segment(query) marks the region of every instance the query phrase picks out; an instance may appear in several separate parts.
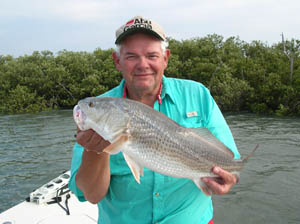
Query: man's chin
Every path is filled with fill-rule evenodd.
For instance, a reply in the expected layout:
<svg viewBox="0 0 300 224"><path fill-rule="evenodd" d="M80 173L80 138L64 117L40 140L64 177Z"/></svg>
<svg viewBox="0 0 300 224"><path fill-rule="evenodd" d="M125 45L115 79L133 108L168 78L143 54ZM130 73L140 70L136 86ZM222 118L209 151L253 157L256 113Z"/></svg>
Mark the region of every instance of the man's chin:
<svg viewBox="0 0 300 224"><path fill-rule="evenodd" d="M135 78L134 83L135 89L139 90L140 91L144 91L149 92L156 91L156 89L160 84L161 83L156 83L156 81L153 76L140 76L142 77Z"/></svg>
<svg viewBox="0 0 300 224"><path fill-rule="evenodd" d="M135 83L135 88L140 91L143 91L150 92L154 91L155 87L154 83L153 82L145 81L140 81Z"/></svg>
<svg viewBox="0 0 300 224"><path fill-rule="evenodd" d="M154 81L152 77L148 76L142 76L144 77L139 77L135 79L135 83L136 87L138 87L145 88L150 87L154 85Z"/></svg>

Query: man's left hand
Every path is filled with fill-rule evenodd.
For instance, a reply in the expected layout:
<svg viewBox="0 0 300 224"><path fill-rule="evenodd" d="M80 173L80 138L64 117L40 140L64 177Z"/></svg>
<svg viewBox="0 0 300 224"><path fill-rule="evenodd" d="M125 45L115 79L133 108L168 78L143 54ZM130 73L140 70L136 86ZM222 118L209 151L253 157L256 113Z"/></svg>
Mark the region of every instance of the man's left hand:
<svg viewBox="0 0 300 224"><path fill-rule="evenodd" d="M217 175L219 176L217 177L206 177L202 178L202 180L212 192L214 194L218 195L222 195L227 194L236 183L238 183L238 177L234 174L231 173L216 166L212 168L212 172Z"/></svg>

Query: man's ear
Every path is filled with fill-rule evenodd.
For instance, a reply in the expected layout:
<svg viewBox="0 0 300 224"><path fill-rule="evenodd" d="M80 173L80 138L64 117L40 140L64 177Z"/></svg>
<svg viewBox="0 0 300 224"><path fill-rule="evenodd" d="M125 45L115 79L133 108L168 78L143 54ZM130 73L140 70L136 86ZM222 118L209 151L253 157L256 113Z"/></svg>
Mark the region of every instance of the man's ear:
<svg viewBox="0 0 300 224"><path fill-rule="evenodd" d="M167 68L168 62L170 55L171 54L170 49L166 49L164 57L165 66L165 70Z"/></svg>
<svg viewBox="0 0 300 224"><path fill-rule="evenodd" d="M120 59L117 53L115 51L112 53L113 61L114 59L114 64L117 70L120 71Z"/></svg>

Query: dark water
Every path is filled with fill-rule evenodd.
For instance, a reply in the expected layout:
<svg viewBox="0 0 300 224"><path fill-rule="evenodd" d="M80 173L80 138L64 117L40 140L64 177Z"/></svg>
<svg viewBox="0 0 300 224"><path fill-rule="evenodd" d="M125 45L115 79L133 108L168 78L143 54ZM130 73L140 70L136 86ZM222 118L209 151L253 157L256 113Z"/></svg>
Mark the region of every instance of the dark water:
<svg viewBox="0 0 300 224"><path fill-rule="evenodd" d="M287 223L300 223L300 118L294 118L262 117L262 116L245 114L225 116L230 126L241 154L245 156L253 149L256 144L260 145L255 154L248 162L244 170L241 175L240 184L234 187L232 192L228 195L224 196L214 197L215 217L216 223L246 224L247 223L276 223L280 224Z"/></svg>
<svg viewBox="0 0 300 224"><path fill-rule="evenodd" d="M257 223L300 223L300 118L284 118L260 116L248 114L225 115L230 126L241 154L246 156L257 144L261 144L259 148L247 164L241 176L239 184L235 186L230 194L223 196L214 196L215 223L229 224L240 223L246 224ZM55 112L46 112L38 114L14 115L5 115L0 117L0 213L25 199L31 191L59 175L65 170L69 169L72 152L72 147L75 141L74 137L75 129L71 111L59 111Z"/></svg>

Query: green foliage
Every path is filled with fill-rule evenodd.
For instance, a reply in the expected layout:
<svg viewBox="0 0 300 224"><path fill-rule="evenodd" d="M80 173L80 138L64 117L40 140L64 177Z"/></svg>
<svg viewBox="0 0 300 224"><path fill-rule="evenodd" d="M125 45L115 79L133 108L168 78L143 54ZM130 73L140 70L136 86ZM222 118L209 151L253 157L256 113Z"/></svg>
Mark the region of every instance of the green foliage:
<svg viewBox="0 0 300 224"><path fill-rule="evenodd" d="M233 77L231 73L225 72L226 73L221 73L213 77L210 83L210 87L211 93L214 97L220 108L224 111L240 111L244 109L247 101L251 96L253 94L254 90L245 80L241 80Z"/></svg>
<svg viewBox="0 0 300 224"><path fill-rule="evenodd" d="M37 112L38 112L46 109L45 100L41 97L36 95L36 92L30 92L29 88L25 86L17 85L15 89L10 90L9 93L8 98L4 99L4 97L1 101L1 109L7 111L5 112L14 113Z"/></svg>
<svg viewBox="0 0 300 224"><path fill-rule="evenodd" d="M258 113L264 113L281 115L300 115L300 41L294 39L269 46L259 41L247 43L235 37L231 37L225 40L221 35L213 34L205 37L179 41L168 37L171 54L168 66L165 72L165 76L194 80L202 83L210 89L211 93L220 107L224 111L239 111L246 110ZM72 108L78 100L86 97L99 95L119 84L122 78L120 73L115 69L112 57L113 49L103 50L98 48L93 53L83 52L74 52L63 50L54 55L51 51L34 52L30 55L14 58L10 56L0 56L0 112L11 113L35 112L49 109ZM291 71L291 59L293 55L293 60Z"/></svg>
<svg viewBox="0 0 300 224"><path fill-rule="evenodd" d="M253 112L258 113L262 113L266 114L264 113L269 113L269 110L266 104L264 103L256 103L256 102L252 104L251 103L250 107Z"/></svg>

